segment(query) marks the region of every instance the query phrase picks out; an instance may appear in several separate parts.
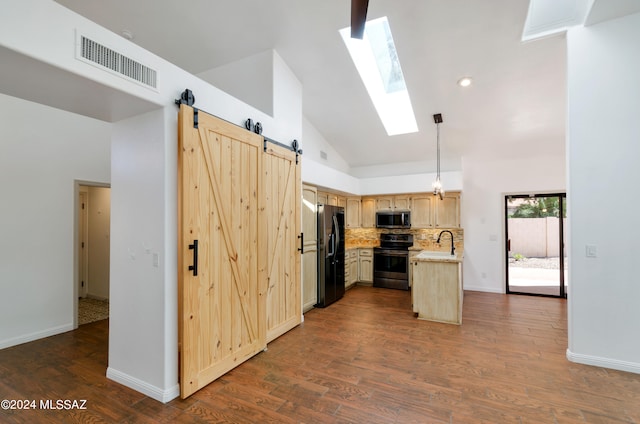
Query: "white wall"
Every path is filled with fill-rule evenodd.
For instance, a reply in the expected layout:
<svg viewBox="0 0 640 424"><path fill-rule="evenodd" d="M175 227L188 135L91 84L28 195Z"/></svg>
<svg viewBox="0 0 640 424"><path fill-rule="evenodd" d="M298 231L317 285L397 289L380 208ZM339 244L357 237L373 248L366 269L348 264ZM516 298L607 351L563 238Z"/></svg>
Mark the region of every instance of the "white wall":
<svg viewBox="0 0 640 424"><path fill-rule="evenodd" d="M432 185L436 178L436 173L422 173L418 174L402 175L381 177L365 178L360 179L360 194L364 195L387 194L405 193L428 192L432 191ZM463 177L462 172L452 171L454 172L441 172L441 181L445 192L450 191L460 191L463 187Z"/></svg>
<svg viewBox="0 0 640 424"><path fill-rule="evenodd" d="M435 173L419 173L423 168L416 166L417 172L405 175L406 173L375 177L355 176L347 163L316 128L303 116L303 136L301 146L304 152L303 157L302 180L306 183L327 188L354 195L365 195L422 192L431 190L432 184L435 179ZM444 172L441 176L445 190L452 191L462 190L463 179L460 170L450 172ZM386 175L387 165L367 167L367 171L373 175ZM327 159L322 158L321 152L327 153Z"/></svg>
<svg viewBox="0 0 640 424"><path fill-rule="evenodd" d="M568 34L568 67L569 139L567 155L568 165L570 254L569 339L568 358L574 361L640 373L640 282L636 259L640 253L640 231L637 224L640 201L637 196L640 177L638 162L640 155L640 87L637 80L640 73L640 14L636 14L590 27L572 29ZM586 258L585 252L587 244L597 247L597 258Z"/></svg>
<svg viewBox="0 0 640 424"><path fill-rule="evenodd" d="M2 220L0 227L0 349L73 329L74 317L74 246L75 180L109 183L110 177L110 147L111 125L106 123L0 94L0 216Z"/></svg>
<svg viewBox="0 0 640 424"><path fill-rule="evenodd" d="M87 293L88 296L99 299L109 299L109 293L110 241L110 188L90 186L88 190L88 270Z"/></svg>
<svg viewBox="0 0 640 424"><path fill-rule="evenodd" d="M216 87L271 116L274 115L273 57L273 50L269 50L198 74L196 75Z"/></svg>
<svg viewBox="0 0 640 424"><path fill-rule="evenodd" d="M177 385L177 340L174 329L169 330L165 321L167 297L165 286L171 286L175 292L170 298L175 302L173 309L177 308L177 292L176 275L165 274L165 263L176 261L177 248L167 257L165 230L167 226L165 174L167 170L165 151L166 136L164 110L158 110L114 124L112 145L111 224L111 285L109 363L108 376L161 400L171 396ZM165 380L166 366L170 359L173 363L171 384L167 386ZM154 266L154 255L158 256L158 266ZM178 322L172 322L171 326L176 327ZM178 208L174 201L172 209Z"/></svg>
<svg viewBox="0 0 640 424"><path fill-rule="evenodd" d="M305 161L312 161L324 166L334 169L344 174L350 174L350 168L348 164L307 118L303 118L303 127L301 148L302 148ZM321 156L321 152L326 153L326 160Z"/></svg>
<svg viewBox="0 0 640 424"><path fill-rule="evenodd" d="M461 206L461 220L465 233L463 280L465 289L501 293L505 292L504 194L559 192L565 192L565 159L564 154L548 157L536 157L534 152L523 150L522 154L527 159L520 159L480 157L463 157L463 187Z"/></svg>

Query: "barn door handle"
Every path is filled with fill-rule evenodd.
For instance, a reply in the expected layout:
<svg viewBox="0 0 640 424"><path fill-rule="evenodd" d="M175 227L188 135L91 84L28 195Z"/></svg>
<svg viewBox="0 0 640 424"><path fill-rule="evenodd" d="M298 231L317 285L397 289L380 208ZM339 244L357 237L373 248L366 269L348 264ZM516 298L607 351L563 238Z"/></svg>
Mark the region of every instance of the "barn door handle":
<svg viewBox="0 0 640 424"><path fill-rule="evenodd" d="M304 252L304 233L303 235L302 231L298 237L300 240L300 246L297 250L301 252L302 255Z"/></svg>
<svg viewBox="0 0 640 424"><path fill-rule="evenodd" d="M194 250L193 263L193 264L188 267L189 271L193 271L193 276L197 276L198 274L198 240L194 240L193 244L190 244L189 247L190 250Z"/></svg>

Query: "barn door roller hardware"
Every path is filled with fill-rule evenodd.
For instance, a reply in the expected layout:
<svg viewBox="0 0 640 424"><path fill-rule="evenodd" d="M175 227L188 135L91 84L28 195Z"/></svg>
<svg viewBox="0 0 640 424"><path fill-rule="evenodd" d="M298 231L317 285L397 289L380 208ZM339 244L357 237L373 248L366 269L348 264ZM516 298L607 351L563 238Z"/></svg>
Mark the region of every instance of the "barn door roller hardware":
<svg viewBox="0 0 640 424"><path fill-rule="evenodd" d="M194 111L194 128L198 129L198 109L192 106L195 102L195 97L192 91L188 88L183 92L181 94L180 99L176 99L175 102L176 105L185 104L188 106L193 107Z"/></svg>
<svg viewBox="0 0 640 424"><path fill-rule="evenodd" d="M262 124L259 122L255 122L250 118L245 121L245 127L246 129L255 133L261 135L263 130Z"/></svg>
<svg viewBox="0 0 640 424"><path fill-rule="evenodd" d="M299 155L302 155L303 151L299 147L299 143L295 138L291 144L292 150L295 152L296 156L296 164L300 163L299 162Z"/></svg>

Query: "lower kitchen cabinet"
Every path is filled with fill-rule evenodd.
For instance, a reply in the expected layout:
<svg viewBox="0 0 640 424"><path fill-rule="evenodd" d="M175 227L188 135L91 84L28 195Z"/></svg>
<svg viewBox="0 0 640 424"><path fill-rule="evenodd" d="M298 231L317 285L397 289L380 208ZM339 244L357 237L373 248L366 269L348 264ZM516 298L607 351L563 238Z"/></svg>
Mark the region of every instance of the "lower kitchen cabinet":
<svg viewBox="0 0 640 424"><path fill-rule="evenodd" d="M446 261L423 261L415 259L411 265L413 269L413 280L412 295L413 311L419 319L455 324L462 324L462 317L463 291L462 286L462 262Z"/></svg>
<svg viewBox="0 0 640 424"><path fill-rule="evenodd" d="M415 251L411 250L409 252L409 265L410 263L409 270L409 287L412 287L413 283L413 274L414 274L413 270L414 266L413 267L414 262L414 258L421 252L416 250Z"/></svg>
<svg viewBox="0 0 640 424"><path fill-rule="evenodd" d="M349 249L345 251L345 288L351 288L358 280L358 249Z"/></svg>
<svg viewBox="0 0 640 424"><path fill-rule="evenodd" d="M362 248L358 250L358 262L359 274L358 281L362 283L373 283L373 249L369 248Z"/></svg>

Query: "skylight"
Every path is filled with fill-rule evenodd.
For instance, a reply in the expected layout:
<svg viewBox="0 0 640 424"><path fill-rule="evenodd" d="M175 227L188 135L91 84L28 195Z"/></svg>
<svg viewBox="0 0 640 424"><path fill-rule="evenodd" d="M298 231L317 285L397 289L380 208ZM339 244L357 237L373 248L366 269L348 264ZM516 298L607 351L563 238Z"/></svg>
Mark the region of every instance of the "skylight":
<svg viewBox="0 0 640 424"><path fill-rule="evenodd" d="M342 37L383 124L389 136L418 132L417 125L395 46L387 17L382 17L366 23L363 40L350 38L350 28L345 28L339 31Z"/></svg>

